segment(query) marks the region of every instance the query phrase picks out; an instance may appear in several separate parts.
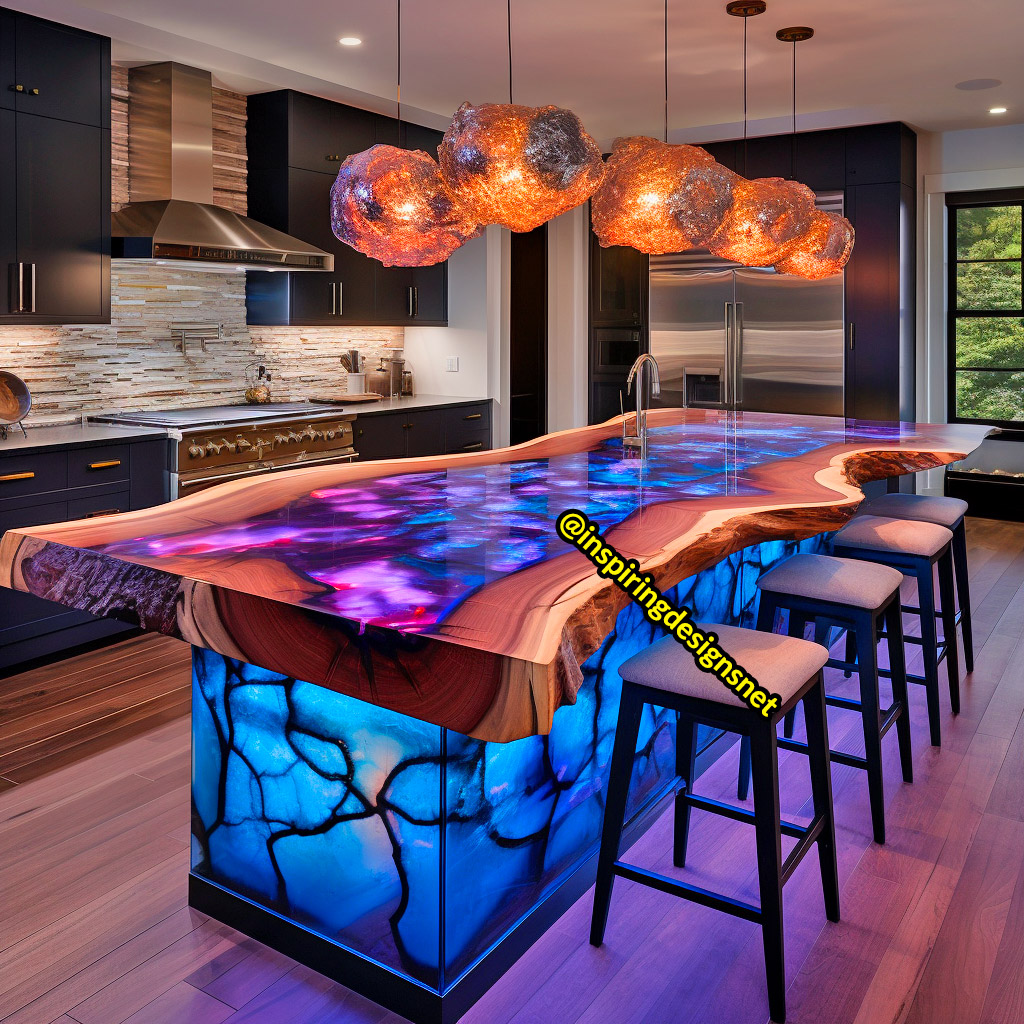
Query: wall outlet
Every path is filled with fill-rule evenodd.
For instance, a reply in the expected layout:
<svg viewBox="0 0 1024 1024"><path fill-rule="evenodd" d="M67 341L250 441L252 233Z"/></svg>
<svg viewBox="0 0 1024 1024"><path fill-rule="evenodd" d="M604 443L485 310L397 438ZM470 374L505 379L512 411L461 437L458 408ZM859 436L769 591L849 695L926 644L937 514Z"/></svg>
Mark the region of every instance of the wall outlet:
<svg viewBox="0 0 1024 1024"><path fill-rule="evenodd" d="M459 361L458 357L447 357L446 362L446 372L458 372L459 368Z"/></svg>

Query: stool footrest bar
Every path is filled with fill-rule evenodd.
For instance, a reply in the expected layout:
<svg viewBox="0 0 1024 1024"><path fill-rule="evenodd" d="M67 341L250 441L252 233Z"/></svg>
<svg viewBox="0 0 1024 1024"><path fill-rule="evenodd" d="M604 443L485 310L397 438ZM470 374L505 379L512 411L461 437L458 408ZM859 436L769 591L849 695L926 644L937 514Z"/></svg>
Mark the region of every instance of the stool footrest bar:
<svg viewBox="0 0 1024 1024"><path fill-rule="evenodd" d="M830 760L844 765L864 769L868 766L865 758L857 755L849 754L841 751L829 750ZM778 737L777 744L779 748L801 753L807 756L808 750L807 743L783 737Z"/></svg>
<svg viewBox="0 0 1024 1024"><path fill-rule="evenodd" d="M691 901L713 909L719 910L755 923L760 923L762 919L761 909L746 902L730 898L620 861L616 861L614 865L615 874L630 880Z"/></svg>
<svg viewBox="0 0 1024 1024"><path fill-rule="evenodd" d="M782 884L786 883L799 863L819 836L823 828L823 819L819 816L811 824L804 835L790 852L783 865L781 871Z"/></svg>
<svg viewBox="0 0 1024 1024"><path fill-rule="evenodd" d="M826 694L825 700L827 705L855 711L862 711L862 702L855 699L829 695Z"/></svg>
<svg viewBox="0 0 1024 1024"><path fill-rule="evenodd" d="M693 794L682 793L683 799L692 807L753 825L755 821L754 813L744 808L722 802L706 797ZM799 838L805 835L807 831L807 827L783 820L780 825L782 833L789 836Z"/></svg>

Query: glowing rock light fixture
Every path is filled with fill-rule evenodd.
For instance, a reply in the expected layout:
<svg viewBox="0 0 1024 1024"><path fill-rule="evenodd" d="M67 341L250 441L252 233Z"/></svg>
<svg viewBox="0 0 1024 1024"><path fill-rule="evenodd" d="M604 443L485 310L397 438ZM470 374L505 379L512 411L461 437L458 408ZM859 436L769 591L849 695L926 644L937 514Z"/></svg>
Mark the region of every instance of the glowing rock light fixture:
<svg viewBox="0 0 1024 1024"><path fill-rule="evenodd" d="M385 266L425 266L444 261L467 240L479 234L483 229L443 187L437 162L425 152L404 150L388 145L377 145L369 149L350 156L342 164L331 192L331 224L336 236L365 255L378 260Z"/></svg>
<svg viewBox="0 0 1024 1024"><path fill-rule="evenodd" d="M499 224L521 233L532 229L588 200L601 184L605 172L599 147L573 112L553 106L531 107L514 104L464 104L459 108L438 149L442 180L452 200L484 224Z"/></svg>

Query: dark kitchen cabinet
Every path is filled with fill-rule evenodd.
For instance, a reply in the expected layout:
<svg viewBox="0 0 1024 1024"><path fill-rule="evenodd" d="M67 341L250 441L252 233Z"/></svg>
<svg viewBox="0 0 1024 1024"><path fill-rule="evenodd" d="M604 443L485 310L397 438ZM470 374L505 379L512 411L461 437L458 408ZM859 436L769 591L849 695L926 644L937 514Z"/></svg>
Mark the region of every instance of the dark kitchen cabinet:
<svg viewBox="0 0 1024 1024"><path fill-rule="evenodd" d="M354 444L360 461L426 456L488 450L491 446L491 416L490 401L462 405L390 411L358 416L354 428Z"/></svg>
<svg viewBox="0 0 1024 1024"><path fill-rule="evenodd" d="M14 45L13 81L2 83L14 98L14 109L20 112L103 128L110 127L110 43L106 38L27 15L15 15L13 21Z"/></svg>
<svg viewBox="0 0 1024 1024"><path fill-rule="evenodd" d="M876 184L901 181L912 186L916 185L914 174L916 166L916 135L911 129L897 121L883 124L852 127L845 130L846 150L846 185Z"/></svg>
<svg viewBox="0 0 1024 1024"><path fill-rule="evenodd" d="M401 133L396 120L299 93L281 91L251 96L248 103L249 215L331 252L336 260L334 274L249 272L247 276L247 311L250 324L322 326L352 324L405 326L409 324L442 325L447 324L447 264L423 268L387 268L335 238L330 225L330 194L338 167L346 157L379 143L421 148L439 144L442 133L403 123Z"/></svg>
<svg viewBox="0 0 1024 1024"><path fill-rule="evenodd" d="M103 445L73 447L66 450L35 449L0 452L0 536L8 529L36 526L144 508L167 500L166 441L155 439ZM0 671L38 657L56 654L81 644L120 634L131 628L130 624L96 617L26 594L0 588Z"/></svg>
<svg viewBox="0 0 1024 1024"><path fill-rule="evenodd" d="M93 322L109 318L109 160L109 132L99 128L51 118L17 115L16 139L17 259L31 275L24 304L37 311L29 320L38 323L38 315L59 323Z"/></svg>
<svg viewBox="0 0 1024 1024"><path fill-rule="evenodd" d="M602 247L591 232L591 299L590 318L592 324L626 324L639 325L644 321L648 284L648 256L627 246Z"/></svg>
<svg viewBox="0 0 1024 1024"><path fill-rule="evenodd" d="M0 11L0 92L6 109L0 110L0 254L3 282L0 286L0 324L109 323L110 181L110 51L108 39L9 11Z"/></svg>

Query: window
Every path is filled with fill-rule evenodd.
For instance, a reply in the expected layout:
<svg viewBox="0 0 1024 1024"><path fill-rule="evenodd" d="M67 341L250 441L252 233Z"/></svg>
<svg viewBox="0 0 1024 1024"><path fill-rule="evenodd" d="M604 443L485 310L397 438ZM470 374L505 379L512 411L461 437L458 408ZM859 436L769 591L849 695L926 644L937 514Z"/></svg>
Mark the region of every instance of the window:
<svg viewBox="0 0 1024 1024"><path fill-rule="evenodd" d="M1024 209L1024 191L947 194L949 232L948 342L949 420L1021 425L1024 420L1024 296L1022 292L1022 213Z"/></svg>

